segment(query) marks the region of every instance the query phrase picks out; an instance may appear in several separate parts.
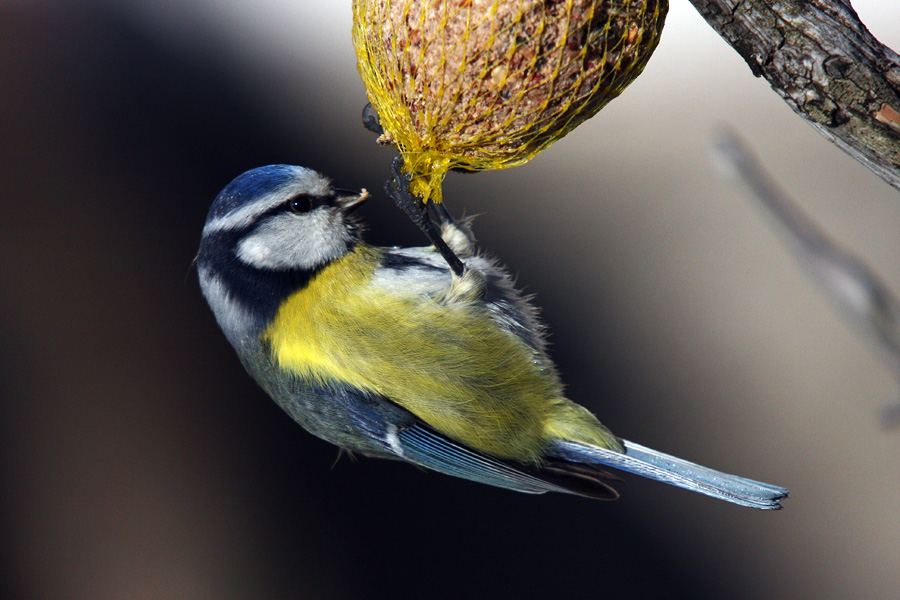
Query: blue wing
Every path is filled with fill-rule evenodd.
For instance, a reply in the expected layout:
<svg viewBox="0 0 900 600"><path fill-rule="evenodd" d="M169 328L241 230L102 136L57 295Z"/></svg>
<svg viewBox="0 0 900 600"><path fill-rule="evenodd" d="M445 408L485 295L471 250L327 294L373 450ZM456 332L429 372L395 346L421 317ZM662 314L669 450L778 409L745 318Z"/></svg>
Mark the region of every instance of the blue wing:
<svg viewBox="0 0 900 600"><path fill-rule="evenodd" d="M498 487L526 493L564 492L605 499L614 499L619 495L604 482L614 478L601 468L612 467L748 507L771 510L781 508L780 501L788 495L788 489L716 471L622 439L625 452L569 441L557 440L548 445L542 465L529 465L487 455L450 438L386 398L338 385L305 386L282 405L291 415L313 433L341 447L378 457L399 459L442 473Z"/></svg>
<svg viewBox="0 0 900 600"><path fill-rule="evenodd" d="M341 405L342 411L370 444L374 443L380 451L369 454L394 457L442 473L498 487L526 493L540 494L551 491L584 495L599 498L616 498L616 492L593 476L572 479L571 475L557 473L550 464L546 470L491 457L453 440L437 431L408 411L383 398L345 387L328 386L319 392Z"/></svg>

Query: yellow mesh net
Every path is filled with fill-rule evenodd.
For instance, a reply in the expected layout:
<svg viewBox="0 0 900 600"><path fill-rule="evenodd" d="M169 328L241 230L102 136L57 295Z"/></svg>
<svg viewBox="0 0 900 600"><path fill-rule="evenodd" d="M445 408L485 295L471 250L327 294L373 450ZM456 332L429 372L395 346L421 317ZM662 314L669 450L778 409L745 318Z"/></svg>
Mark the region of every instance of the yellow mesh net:
<svg viewBox="0 0 900 600"><path fill-rule="evenodd" d="M658 43L669 0L353 0L353 39L358 59L358 69L386 134L384 141L395 144L404 158L406 171L416 174L410 190L425 201L441 202L441 181L448 170L457 167L473 170L497 169L521 164L586 120L617 95L640 73Z"/></svg>

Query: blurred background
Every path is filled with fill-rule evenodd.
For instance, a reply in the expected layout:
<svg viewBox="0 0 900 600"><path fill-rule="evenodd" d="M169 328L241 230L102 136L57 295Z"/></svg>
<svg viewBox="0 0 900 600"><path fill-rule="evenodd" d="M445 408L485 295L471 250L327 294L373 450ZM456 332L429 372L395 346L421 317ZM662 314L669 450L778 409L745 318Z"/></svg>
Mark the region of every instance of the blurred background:
<svg viewBox="0 0 900 600"><path fill-rule="evenodd" d="M380 192L393 151L378 147L359 121L365 98L350 40L350 0L0 1L0 516L0 596L20 599L605 597L612 598L896 598L900 585L900 431L883 428L878 412L898 396L897 382L879 356L807 277L762 209L711 165L712 132L727 123L745 137L778 179L838 242L858 252L900 293L900 200L897 193L804 125L683 0L674 0L660 47L643 74L618 100L528 165L500 172L449 176L444 193L452 210L479 214L475 233L535 297L552 332L552 349L570 393L621 436L706 465L789 487L793 494L780 513L751 511L631 476L619 487L619 502L601 503L561 495L525 496L372 459L348 460L292 423L246 376L202 299L191 265L207 210L217 191L245 169L276 162L307 165L328 174L343 188L368 187L377 197L365 207L372 242L422 245L422 237ZM900 7L880 0L855 0L857 10L879 40L900 49Z"/></svg>

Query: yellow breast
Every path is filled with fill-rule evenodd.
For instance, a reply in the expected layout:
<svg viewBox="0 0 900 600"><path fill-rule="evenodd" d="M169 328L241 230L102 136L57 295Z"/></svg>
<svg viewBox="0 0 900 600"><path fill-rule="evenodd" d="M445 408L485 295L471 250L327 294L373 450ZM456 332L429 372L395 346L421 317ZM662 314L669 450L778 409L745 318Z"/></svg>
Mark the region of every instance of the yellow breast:
<svg viewBox="0 0 900 600"><path fill-rule="evenodd" d="M375 287L370 283L379 258L376 250L362 246L313 277L308 286L287 298L263 336L279 366L297 376L322 382L336 382L385 397L412 412L444 434L495 456L536 461L547 441L547 420L565 401L556 377L537 368L532 351L519 339L496 326L482 305L446 305L430 298Z"/></svg>

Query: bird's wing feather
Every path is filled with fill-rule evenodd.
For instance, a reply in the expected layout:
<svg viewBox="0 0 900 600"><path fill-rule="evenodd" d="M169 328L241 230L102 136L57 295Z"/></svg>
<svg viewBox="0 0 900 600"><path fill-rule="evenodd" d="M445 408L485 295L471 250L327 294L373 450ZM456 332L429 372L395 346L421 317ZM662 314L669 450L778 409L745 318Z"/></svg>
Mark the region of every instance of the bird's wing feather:
<svg viewBox="0 0 900 600"><path fill-rule="evenodd" d="M351 423L357 427L372 441L380 447L382 456L386 454L438 472L520 492L538 494L551 491L591 496L597 498L616 498L616 492L601 482L578 479L572 481L550 469L545 472L538 467L532 467L495 458L455 441L435 430L411 413L382 397L350 388L329 386L323 393L341 404Z"/></svg>

